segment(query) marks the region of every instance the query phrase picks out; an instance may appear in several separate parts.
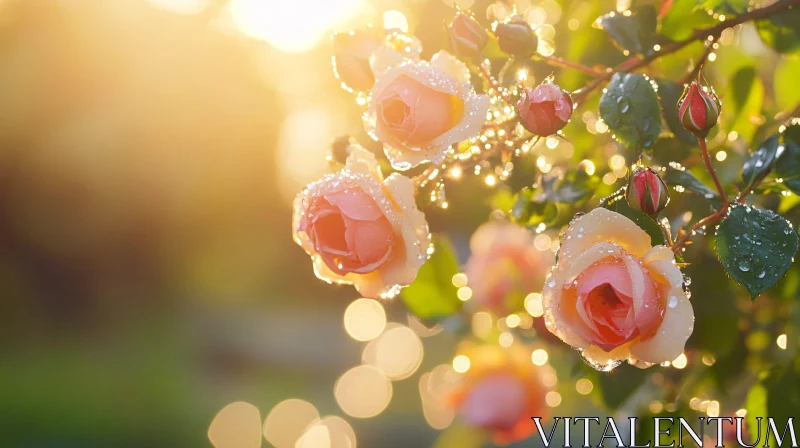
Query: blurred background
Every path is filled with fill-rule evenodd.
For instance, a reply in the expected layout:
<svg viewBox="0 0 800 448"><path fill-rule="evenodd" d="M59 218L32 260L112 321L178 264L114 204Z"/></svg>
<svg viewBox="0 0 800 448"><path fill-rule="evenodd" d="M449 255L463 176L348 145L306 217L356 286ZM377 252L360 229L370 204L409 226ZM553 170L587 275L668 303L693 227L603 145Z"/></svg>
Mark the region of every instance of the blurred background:
<svg viewBox="0 0 800 448"><path fill-rule="evenodd" d="M198 447L232 437L264 424L264 446L292 447L306 423L327 415L339 434L355 434L359 447L430 447L449 422L422 410L418 374L450 361L459 336L409 320L400 304L386 304L387 319L403 325L387 351L407 357L412 368L397 372L391 385L370 383L369 372L352 373L350 390L375 386L367 399L333 391L344 373L361 362L365 342L387 328L382 312L361 303L348 327L344 311L358 296L351 287L331 287L315 279L308 256L290 240L291 200L302 187L328 170L324 155L331 138L348 133L368 145L361 122L361 109L332 73L330 32L372 26L407 30L422 40L425 58L448 45L443 23L453 17L453 0L0 0L0 345L0 447ZM628 8L631 2L542 1L498 2L498 16L513 3L540 27L563 57L594 63L608 55L590 50L598 41L590 24L603 12ZM486 188L479 180L451 193L451 210L426 209L433 231L447 229L463 262L470 233L490 214L488 201L471 201L471 192ZM612 157L617 146L593 142L609 129L590 112L570 125L583 130L540 168L594 151ZM572 382L571 392L547 398L560 415L596 415L591 401L574 398L590 393L592 384ZM715 156L736 161L725 175L734 177L748 146L728 136L735 151ZM626 175L625 158L612 159L603 179L609 187ZM485 24L488 1L458 1L458 5L475 10ZM563 78L564 88L578 88L585 80L574 73ZM304 448L343 447L347 444L305 442ZM743 51L752 59L766 50L760 45ZM550 235L541 250L555 248L556 234ZM226 447L259 446L259 440ZM713 275L726 280L714 263ZM625 59L616 54L608 66Z"/></svg>

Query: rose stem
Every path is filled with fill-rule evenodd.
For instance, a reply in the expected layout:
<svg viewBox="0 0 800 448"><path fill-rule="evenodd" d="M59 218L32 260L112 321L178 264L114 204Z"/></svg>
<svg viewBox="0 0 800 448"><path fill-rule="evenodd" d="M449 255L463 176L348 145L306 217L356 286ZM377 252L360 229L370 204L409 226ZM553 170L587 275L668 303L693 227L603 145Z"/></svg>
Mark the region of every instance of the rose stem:
<svg viewBox="0 0 800 448"><path fill-rule="evenodd" d="M715 171L711 163L709 155L707 149L706 142L705 138L698 138L698 139L706 168L712 178L720 196L722 202L721 206L720 211L724 213L727 209L728 205L727 197L723 187L717 176Z"/></svg>

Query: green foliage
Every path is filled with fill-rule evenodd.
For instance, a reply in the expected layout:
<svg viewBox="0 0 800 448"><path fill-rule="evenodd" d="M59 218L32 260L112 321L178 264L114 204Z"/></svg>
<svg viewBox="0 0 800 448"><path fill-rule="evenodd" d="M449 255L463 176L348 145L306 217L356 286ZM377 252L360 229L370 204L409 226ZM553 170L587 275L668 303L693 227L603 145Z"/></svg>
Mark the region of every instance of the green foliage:
<svg viewBox="0 0 800 448"><path fill-rule="evenodd" d="M746 287L753 299L763 292L775 285L788 269L798 248L798 237L796 232L788 221L774 212L743 205L732 205L728 216L720 223L716 235L717 254L721 263L729 275L735 280Z"/></svg>
<svg viewBox="0 0 800 448"><path fill-rule="evenodd" d="M405 288L401 292L402 299L409 311L422 319L434 319L448 316L460 311L463 304L457 297L457 289L452 282L452 277L459 272L458 260L450 242L446 238L437 236L433 239L435 251L427 262L421 267L413 284Z"/></svg>
<svg viewBox="0 0 800 448"><path fill-rule="evenodd" d="M796 194L800 194L800 125L793 125L785 130L780 137L781 143L783 146L783 150L775 167L776 175L783 180L783 184Z"/></svg>
<svg viewBox="0 0 800 448"><path fill-rule="evenodd" d="M598 23L608 34L619 48L634 53L648 55L654 52L653 46L657 44L657 16L654 7L644 7L628 15L613 12L599 18Z"/></svg>
<svg viewBox="0 0 800 448"><path fill-rule="evenodd" d="M666 13L661 19L660 26L660 33L665 36L673 40L682 40L688 38L697 29L705 28L715 24L716 21L702 9L697 7L697 0L673 0Z"/></svg>
<svg viewBox="0 0 800 448"><path fill-rule="evenodd" d="M640 74L630 74L616 73L611 80L607 89L600 99L599 110L601 117L613 132L617 140L629 147L637 149L651 147L661 133L661 116L658 96L649 79Z"/></svg>
<svg viewBox="0 0 800 448"><path fill-rule="evenodd" d="M797 8L780 14L773 15L772 17L756 22L759 34L765 43L780 53L791 53L800 49L800 9Z"/></svg>
<svg viewBox="0 0 800 448"><path fill-rule="evenodd" d="M721 14L740 14L747 11L750 3L749 0L697 0L697 5L700 7L713 12Z"/></svg>
<svg viewBox="0 0 800 448"><path fill-rule="evenodd" d="M621 405L632 395L648 376L646 371L627 364L623 364L611 372L593 372L593 376L592 381L598 385L599 396L605 406L611 409L616 409Z"/></svg>
<svg viewBox="0 0 800 448"><path fill-rule="evenodd" d="M686 190L698 194L710 203L716 209L720 208L721 200L717 192L707 186L688 170L675 168L667 165L666 169L661 177L668 184L681 186Z"/></svg>
<svg viewBox="0 0 800 448"><path fill-rule="evenodd" d="M751 141L757 128L752 117L760 117L764 94L764 87L762 82L753 66L747 66L737 71L732 80L731 100L723 106L722 116L725 117L727 111L727 121L730 131L736 131L744 141ZM731 108L725 107L730 104Z"/></svg>
<svg viewBox="0 0 800 448"><path fill-rule="evenodd" d="M779 61L774 73L774 83L773 87L774 93L774 99L779 109L784 110L791 110L800 104L800 89L797 88L797 80L800 79L800 57L791 58L785 57Z"/></svg>
<svg viewBox="0 0 800 448"><path fill-rule="evenodd" d="M742 176L746 190L767 175L771 170L774 164L779 145L779 135L774 135L758 145L760 146L745 163L742 170Z"/></svg>

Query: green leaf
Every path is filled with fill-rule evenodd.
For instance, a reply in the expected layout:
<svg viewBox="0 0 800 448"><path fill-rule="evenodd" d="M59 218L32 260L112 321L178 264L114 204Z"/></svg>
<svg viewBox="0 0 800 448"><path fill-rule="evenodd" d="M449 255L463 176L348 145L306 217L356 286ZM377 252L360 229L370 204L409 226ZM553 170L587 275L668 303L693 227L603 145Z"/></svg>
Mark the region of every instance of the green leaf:
<svg viewBox="0 0 800 448"><path fill-rule="evenodd" d="M717 192L708 187L690 172L688 170L676 168L672 166L667 166L662 178L667 184L680 186L689 191L698 194L710 203L716 209L720 209L721 201Z"/></svg>
<svg viewBox="0 0 800 448"><path fill-rule="evenodd" d="M748 66L741 69L733 76L731 93L732 113L729 114L730 120L729 130L736 131L743 140L749 142L753 139L757 126L754 122L754 118L761 116L761 111L764 95L764 88L762 82L753 66Z"/></svg>
<svg viewBox="0 0 800 448"><path fill-rule="evenodd" d="M661 133L661 114L658 96L649 79L640 74L630 74L616 73L600 99L599 110L601 116L605 122L614 133L616 139L627 146L638 149L651 147Z"/></svg>
<svg viewBox="0 0 800 448"><path fill-rule="evenodd" d="M690 132L684 128L678 115L678 101L682 95L684 89L676 83L666 80L657 79L658 87L658 93L663 113L664 118L670 130L675 136L679 140L686 145L694 146L698 146L698 139Z"/></svg>
<svg viewBox="0 0 800 448"><path fill-rule="evenodd" d="M690 37L695 30L706 28L715 24L716 20L702 9L696 8L697 4L697 0L673 0L665 16L661 17L660 30L661 34L673 40L683 40Z"/></svg>
<svg viewBox="0 0 800 448"><path fill-rule="evenodd" d="M779 136L784 149L778 157L778 161L775 166L775 171L776 177L782 179L784 185L796 194L800 194L800 125L793 125L788 128Z"/></svg>
<svg viewBox="0 0 800 448"><path fill-rule="evenodd" d="M748 10L750 0L698 0L697 5L707 10L713 11L714 13L725 14L742 14Z"/></svg>
<svg viewBox="0 0 800 448"><path fill-rule="evenodd" d="M601 201L600 206L623 215L632 220L636 225L647 233L651 238L651 245L665 245L666 241L664 233L660 226L651 218L647 215L631 208L625 197L624 187L617 192Z"/></svg>
<svg viewBox="0 0 800 448"><path fill-rule="evenodd" d="M421 267L413 284L401 290L401 297L409 311L422 319L432 319L449 316L460 311L463 303L457 296L457 289L452 282L452 277L459 272L459 266L456 255L450 243L446 238L437 236L433 239L435 251L427 262Z"/></svg>
<svg viewBox="0 0 800 448"><path fill-rule="evenodd" d="M511 218L516 222L525 226L534 226L539 224L552 225L558 217L558 208L555 203L548 201L543 194L536 195L536 191L526 187L521 190L514 198L515 199L510 211Z"/></svg>
<svg viewBox="0 0 800 448"><path fill-rule="evenodd" d="M640 54L648 55L654 52L653 46L657 44L657 15L654 7L643 7L629 15L613 12L600 17L596 23L606 31L620 49Z"/></svg>
<svg viewBox="0 0 800 448"><path fill-rule="evenodd" d="M792 110L800 103L800 89L797 88L797 80L800 79L800 57L791 58L787 57L783 57L776 67L774 75L774 83L773 88L775 101L779 109L787 111Z"/></svg>
<svg viewBox="0 0 800 448"><path fill-rule="evenodd" d="M627 364L623 364L610 372L595 372L593 381L597 386L598 391L603 403L610 409L616 409L626 401L637 389L644 381L647 376L646 371Z"/></svg>
<svg viewBox="0 0 800 448"><path fill-rule="evenodd" d="M790 53L800 49L800 9L796 8L795 9L776 14L767 19L757 21L756 24L760 36L765 43L780 53Z"/></svg>
<svg viewBox="0 0 800 448"><path fill-rule="evenodd" d="M596 176L587 174L585 170L581 169L575 169L560 174L557 176L544 176L540 179L540 183L544 191L545 198L550 201L568 204L580 203L593 195L596 188L600 182L600 178Z"/></svg>
<svg viewBox="0 0 800 448"><path fill-rule="evenodd" d="M798 235L787 220L770 210L763 210L748 206L735 204L731 206L728 216L721 221L716 233L717 255L726 272L735 280L746 287L753 299L777 283L790 267L798 247Z"/></svg>
<svg viewBox="0 0 800 448"><path fill-rule="evenodd" d="M759 147L747 161L743 164L742 178L744 182L746 190L769 173L773 167L778 149L779 145L779 135L773 135L759 145Z"/></svg>

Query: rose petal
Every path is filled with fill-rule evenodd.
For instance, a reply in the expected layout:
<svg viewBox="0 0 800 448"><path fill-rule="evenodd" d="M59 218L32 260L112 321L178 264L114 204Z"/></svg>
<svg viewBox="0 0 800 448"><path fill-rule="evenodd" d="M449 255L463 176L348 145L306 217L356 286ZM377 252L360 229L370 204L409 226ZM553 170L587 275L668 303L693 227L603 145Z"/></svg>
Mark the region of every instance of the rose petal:
<svg viewBox="0 0 800 448"><path fill-rule="evenodd" d="M643 256L651 247L650 237L632 221L623 215L601 208L595 208L590 212L578 218L571 223L566 232L559 253L559 265L571 266L574 258L585 252L598 243L603 242L616 243L629 253L637 257Z"/></svg>
<svg viewBox="0 0 800 448"><path fill-rule="evenodd" d="M326 200L340 209L342 213L352 219L357 220L368 221L375 220L383 216L382 212L375 202L375 200L361 189L349 189L323 195Z"/></svg>
<svg viewBox="0 0 800 448"><path fill-rule="evenodd" d="M469 82L470 78L470 72L467 66L463 62L453 55L446 51L440 49L431 59L431 65L432 65L443 70L461 82Z"/></svg>
<svg viewBox="0 0 800 448"><path fill-rule="evenodd" d="M636 341L631 346L631 354L640 360L655 364L673 360L681 354L687 341L693 330L694 322L694 314L691 304L681 289L674 289L669 293L677 297L677 304L673 307L666 307L662 323L653 337L649 339Z"/></svg>

